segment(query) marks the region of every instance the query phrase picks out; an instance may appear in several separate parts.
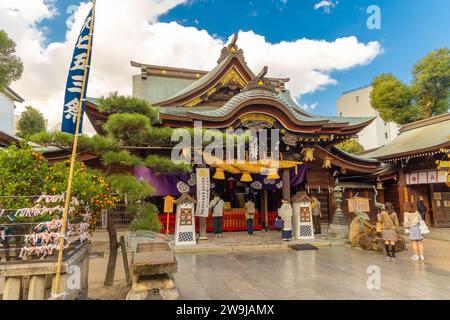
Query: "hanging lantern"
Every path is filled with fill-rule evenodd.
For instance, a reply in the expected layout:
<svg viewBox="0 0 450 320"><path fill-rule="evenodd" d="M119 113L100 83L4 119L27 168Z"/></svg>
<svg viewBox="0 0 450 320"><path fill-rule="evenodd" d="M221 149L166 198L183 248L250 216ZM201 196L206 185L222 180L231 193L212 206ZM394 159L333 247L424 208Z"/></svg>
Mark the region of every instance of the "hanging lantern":
<svg viewBox="0 0 450 320"><path fill-rule="evenodd" d="M314 156L313 151L314 153L314 148L305 148L304 151L304 161L312 161L314 160Z"/></svg>
<svg viewBox="0 0 450 320"><path fill-rule="evenodd" d="M271 169L269 172L268 176L267 177L268 180L275 180L280 179L280 177L278 173L278 170L276 169Z"/></svg>
<svg viewBox="0 0 450 320"><path fill-rule="evenodd" d="M383 189L383 185L381 181L378 179L377 184L376 186L377 190L382 190Z"/></svg>
<svg viewBox="0 0 450 320"><path fill-rule="evenodd" d="M251 182L253 181L251 176L249 172L243 172L243 173L240 180L242 182Z"/></svg>
<svg viewBox="0 0 450 320"><path fill-rule="evenodd" d="M225 175L223 169L219 168L216 168L215 174L214 174L213 178L219 180L225 180Z"/></svg>
<svg viewBox="0 0 450 320"><path fill-rule="evenodd" d="M326 157L323 162L322 168L331 168L331 159L328 157Z"/></svg>

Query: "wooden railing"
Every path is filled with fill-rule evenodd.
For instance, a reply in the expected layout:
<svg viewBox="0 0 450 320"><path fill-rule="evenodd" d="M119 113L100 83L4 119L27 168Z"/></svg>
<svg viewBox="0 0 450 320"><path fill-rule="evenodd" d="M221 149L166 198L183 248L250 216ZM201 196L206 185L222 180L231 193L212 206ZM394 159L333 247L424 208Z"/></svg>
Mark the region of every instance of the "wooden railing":
<svg viewBox="0 0 450 320"><path fill-rule="evenodd" d="M223 216L223 231L227 232L230 231L246 231L247 227L244 210L225 210ZM260 230L264 228L264 215L260 212L256 212L255 215L254 226L254 230ZM268 224L270 230L275 230L274 223L277 216L277 212L272 211L268 213ZM171 213L173 214L169 214L169 233L175 233L176 213ZM159 214L160 221L162 225L161 233L165 233L166 231L167 214ZM213 232L212 219L211 214L206 218L206 224L207 232ZM197 216L196 221L196 232L199 232L199 221Z"/></svg>
<svg viewBox="0 0 450 320"><path fill-rule="evenodd" d="M235 210L225 210L223 216L223 231L227 232L230 231L247 231L247 226L245 216L245 211L237 209ZM104 229L106 228L106 219L109 217L113 217L116 228L127 228L131 221L131 214L127 213L126 208L119 208L107 214L106 212L102 213L98 218L97 223L97 228ZM261 212L256 212L254 218L254 230L260 230L264 228L264 214ZM275 230L274 223L277 216L277 212L273 211L268 211L268 224L270 230ZM169 215L169 233L175 233L176 215L177 214L173 213ZM159 218L162 226L161 229L161 233L165 233L166 229L167 215L160 213ZM206 224L207 228L207 232L212 232L213 230L211 213L207 219ZM199 219L197 216L196 221L196 231L199 231Z"/></svg>

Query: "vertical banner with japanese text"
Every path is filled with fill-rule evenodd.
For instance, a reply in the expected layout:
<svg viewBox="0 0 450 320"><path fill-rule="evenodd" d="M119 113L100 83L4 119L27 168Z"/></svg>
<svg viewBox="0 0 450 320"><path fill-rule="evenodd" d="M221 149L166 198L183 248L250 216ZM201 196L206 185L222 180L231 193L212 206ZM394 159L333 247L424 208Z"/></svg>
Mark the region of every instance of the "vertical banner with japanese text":
<svg viewBox="0 0 450 320"><path fill-rule="evenodd" d="M210 173L209 168L196 168L197 190L197 203L196 216L207 217L209 212L210 187Z"/></svg>
<svg viewBox="0 0 450 320"><path fill-rule="evenodd" d="M80 120L79 133L81 133L86 92L89 75L89 71L91 58L91 50L93 38L94 14L94 8L92 8L89 13L83 25L76 43L75 45L73 57L70 66L66 86L62 119L61 131L73 134L75 135L78 109L81 104L82 111Z"/></svg>

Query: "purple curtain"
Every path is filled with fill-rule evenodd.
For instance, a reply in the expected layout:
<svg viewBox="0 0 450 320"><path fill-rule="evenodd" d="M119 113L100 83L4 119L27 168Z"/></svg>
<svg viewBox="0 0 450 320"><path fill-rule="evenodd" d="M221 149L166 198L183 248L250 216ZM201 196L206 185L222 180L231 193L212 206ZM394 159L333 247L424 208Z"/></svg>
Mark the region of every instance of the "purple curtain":
<svg viewBox="0 0 450 320"><path fill-rule="evenodd" d="M196 181L194 173L188 174L187 173L171 175L156 174L146 167L137 167L134 169L136 179L145 181L155 188L155 196L163 196L167 195L178 196L187 191L190 194L196 194ZM251 188L258 189L275 190L281 188L281 181L282 169L278 170L281 179L273 180L267 180L265 175L251 174L253 181L251 182L240 182ZM290 180L291 188L306 182L307 174L307 165L297 165L298 173L296 176L294 167L290 169ZM238 181L240 180L242 174L232 174L226 173L226 178L231 177ZM214 167L210 169L211 179L212 183L219 181L213 178L215 171Z"/></svg>

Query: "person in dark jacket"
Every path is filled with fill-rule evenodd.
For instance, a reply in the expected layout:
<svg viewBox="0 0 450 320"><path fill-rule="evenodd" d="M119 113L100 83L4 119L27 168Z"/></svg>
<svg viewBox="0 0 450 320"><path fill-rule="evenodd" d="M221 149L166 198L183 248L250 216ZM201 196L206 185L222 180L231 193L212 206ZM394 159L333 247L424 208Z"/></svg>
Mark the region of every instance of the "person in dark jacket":
<svg viewBox="0 0 450 320"><path fill-rule="evenodd" d="M423 196L419 196L417 203L417 209L421 216L423 221L425 221L425 219L427 208L424 203L423 200L424 200Z"/></svg>

